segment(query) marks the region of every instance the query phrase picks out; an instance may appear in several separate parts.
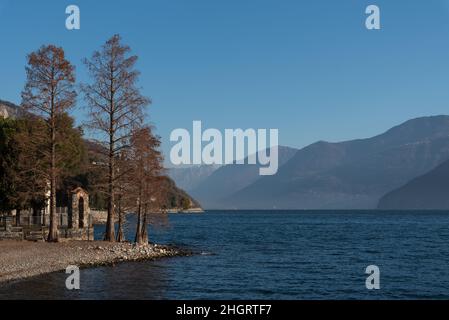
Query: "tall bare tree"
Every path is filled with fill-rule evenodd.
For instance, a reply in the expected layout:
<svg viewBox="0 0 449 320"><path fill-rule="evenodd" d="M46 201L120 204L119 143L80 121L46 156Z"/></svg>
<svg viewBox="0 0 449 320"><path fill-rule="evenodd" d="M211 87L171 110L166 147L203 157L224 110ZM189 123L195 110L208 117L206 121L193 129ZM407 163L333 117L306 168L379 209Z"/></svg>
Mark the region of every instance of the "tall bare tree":
<svg viewBox="0 0 449 320"><path fill-rule="evenodd" d="M27 110L44 118L48 128L48 155L49 161L48 177L50 185L50 225L48 237L48 241L58 241L58 221L56 213L56 188L58 171L57 164L57 156L56 151L58 142L57 137L58 126L57 125L57 118L75 105L76 93L74 89L75 78L74 71L74 66L67 60L63 49L52 45L42 47L28 56L28 65L26 68L27 79L25 87L22 93L22 106Z"/></svg>
<svg viewBox="0 0 449 320"><path fill-rule="evenodd" d="M146 199L145 208L143 215L141 227L141 231L142 243L148 243L149 239L148 230L148 225L158 226L163 225L167 223L167 215L163 209L163 203L167 194L167 190L164 183L165 177L161 175L163 171L160 163L159 165L155 164L156 165L154 169L152 169L156 171L150 177L147 184L147 190L144 198Z"/></svg>
<svg viewBox="0 0 449 320"><path fill-rule="evenodd" d="M92 79L92 83L82 85L82 90L89 108L90 119L88 126L101 134L100 140L106 146L108 163L107 183L108 213L105 237L105 241L115 241L114 223L115 215L115 200L117 180L117 168L116 161L121 151L129 147L128 142L133 128L140 126L143 120L144 108L151 103L149 99L141 95L139 89L136 85L140 73L134 69L138 56L129 56L130 47L122 44L120 35L115 35L102 46L101 51L96 51L89 60L85 58L84 62Z"/></svg>
<svg viewBox="0 0 449 320"><path fill-rule="evenodd" d="M118 173L117 179L118 183L116 196L118 224L117 233L117 242L123 242L126 240L125 235L124 228L126 224L126 213L134 209L133 202L133 197L128 195L134 188L134 183L133 179L130 179L130 173L132 169L131 163L129 161L129 150L124 149L117 159Z"/></svg>
<svg viewBox="0 0 449 320"><path fill-rule="evenodd" d="M128 162L131 168L127 178L135 183L128 185L133 189L128 193L134 196L135 210L137 217L137 221L135 242L140 244L144 243L148 243L147 225L148 221L147 217L150 211L157 205L159 197L158 192L160 188L158 183L160 180L160 176L163 169L162 163L163 159L162 155L158 149L160 145L159 137L153 135L151 127L146 126L138 130L135 130L131 139L131 148L129 153Z"/></svg>

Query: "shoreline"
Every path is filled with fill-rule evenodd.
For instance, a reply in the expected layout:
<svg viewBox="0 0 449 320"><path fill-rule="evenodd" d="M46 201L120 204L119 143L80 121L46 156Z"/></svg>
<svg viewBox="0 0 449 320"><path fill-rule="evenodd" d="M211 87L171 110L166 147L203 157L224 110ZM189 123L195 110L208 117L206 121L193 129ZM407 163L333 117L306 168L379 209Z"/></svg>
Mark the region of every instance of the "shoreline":
<svg viewBox="0 0 449 320"><path fill-rule="evenodd" d="M101 210L92 210L91 208L92 224L95 225L105 225L107 220L107 211ZM180 208L176 208L168 209L167 212L169 214L198 214L205 213L205 210L200 207L195 207L197 208L193 208L187 209L185 210ZM116 216L115 221L119 220Z"/></svg>
<svg viewBox="0 0 449 320"><path fill-rule="evenodd" d="M0 286L10 282L23 280L34 277L55 272L65 271L68 266L73 265L77 266L81 269L103 266L112 266L118 263L125 262L150 261L163 258L182 256L190 256L193 252L179 248L169 246L153 244L145 245L136 245L129 243L113 243L101 241L76 241L55 243L19 241L11 241L0 241Z"/></svg>

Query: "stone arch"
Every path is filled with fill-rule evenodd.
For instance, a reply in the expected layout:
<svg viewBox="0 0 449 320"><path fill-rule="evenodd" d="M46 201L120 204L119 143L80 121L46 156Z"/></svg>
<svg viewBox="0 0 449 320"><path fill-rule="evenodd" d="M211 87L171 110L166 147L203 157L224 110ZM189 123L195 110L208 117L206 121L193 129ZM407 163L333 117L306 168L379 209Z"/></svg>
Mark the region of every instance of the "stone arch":
<svg viewBox="0 0 449 320"><path fill-rule="evenodd" d="M69 229L82 229L88 227L89 221L90 210L89 205L89 195L84 189L80 188L75 188L71 193L71 201L69 209Z"/></svg>

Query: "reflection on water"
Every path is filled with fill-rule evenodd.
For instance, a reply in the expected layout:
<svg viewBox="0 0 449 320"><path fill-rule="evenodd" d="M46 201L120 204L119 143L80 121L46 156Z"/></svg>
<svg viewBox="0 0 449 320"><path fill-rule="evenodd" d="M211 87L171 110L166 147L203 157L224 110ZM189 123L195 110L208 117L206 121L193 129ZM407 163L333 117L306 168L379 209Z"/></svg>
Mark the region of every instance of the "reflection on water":
<svg viewBox="0 0 449 320"><path fill-rule="evenodd" d="M156 263L147 264L142 262L136 262L134 263L119 264L113 267L102 267L81 270L81 290L77 291L70 291L65 288L65 282L67 275L61 272L40 276L29 280L7 284L6 286L0 288L0 299L7 299L106 299L149 299L153 300L166 299L166 289L167 275L164 267Z"/></svg>

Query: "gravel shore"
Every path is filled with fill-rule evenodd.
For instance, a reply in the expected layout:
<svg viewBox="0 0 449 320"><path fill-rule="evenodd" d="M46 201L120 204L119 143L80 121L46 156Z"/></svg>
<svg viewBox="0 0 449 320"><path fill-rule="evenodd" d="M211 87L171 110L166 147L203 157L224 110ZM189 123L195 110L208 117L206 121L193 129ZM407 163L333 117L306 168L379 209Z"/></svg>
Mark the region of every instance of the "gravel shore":
<svg viewBox="0 0 449 320"><path fill-rule="evenodd" d="M18 280L43 274L48 273L65 270L69 265L75 265L81 268L105 265L112 265L119 262L132 261L152 260L165 257L182 256L191 254L186 251L171 247L150 244L150 245L135 246L129 243L113 243L97 241L78 241L55 243L34 242L0 241L0 284L14 280Z"/></svg>

